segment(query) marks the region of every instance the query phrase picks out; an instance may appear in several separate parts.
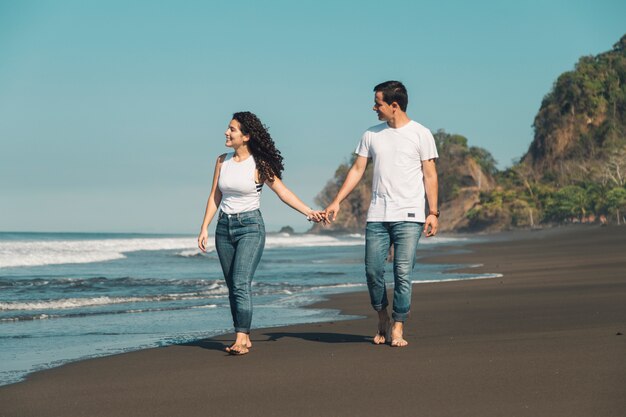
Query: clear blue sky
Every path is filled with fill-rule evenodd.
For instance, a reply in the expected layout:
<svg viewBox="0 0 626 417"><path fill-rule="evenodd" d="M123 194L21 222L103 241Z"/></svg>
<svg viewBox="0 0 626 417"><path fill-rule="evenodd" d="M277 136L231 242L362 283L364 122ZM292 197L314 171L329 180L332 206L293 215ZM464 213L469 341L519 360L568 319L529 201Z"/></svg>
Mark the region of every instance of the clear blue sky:
<svg viewBox="0 0 626 417"><path fill-rule="evenodd" d="M533 137L532 122L543 98L559 74L573 68L579 57L609 50L626 31L626 2L619 0L577 1L308 1L188 1L0 0L0 231L107 231L196 233L200 225L216 156L225 151L223 133L234 111L253 110L268 126L287 163L283 181L308 204L355 148L363 130L378 122L372 110L374 84L390 79L402 80L409 87L409 115L434 131L441 129L468 137L470 145L488 148L503 169L525 153ZM266 187L262 207L269 231L287 224L302 232L309 226L302 216L285 206Z"/></svg>

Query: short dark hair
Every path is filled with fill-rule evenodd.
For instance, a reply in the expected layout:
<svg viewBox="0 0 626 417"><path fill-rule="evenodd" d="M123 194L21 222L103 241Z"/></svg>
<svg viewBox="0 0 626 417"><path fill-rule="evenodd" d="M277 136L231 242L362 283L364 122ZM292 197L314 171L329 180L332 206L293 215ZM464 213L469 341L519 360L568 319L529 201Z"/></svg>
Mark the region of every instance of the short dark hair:
<svg viewBox="0 0 626 417"><path fill-rule="evenodd" d="M406 89L402 82L398 81L388 81L381 83L374 87L374 92L381 92L383 97L384 102L390 105L394 102L398 104L402 111L406 112L407 107L408 103L408 94Z"/></svg>

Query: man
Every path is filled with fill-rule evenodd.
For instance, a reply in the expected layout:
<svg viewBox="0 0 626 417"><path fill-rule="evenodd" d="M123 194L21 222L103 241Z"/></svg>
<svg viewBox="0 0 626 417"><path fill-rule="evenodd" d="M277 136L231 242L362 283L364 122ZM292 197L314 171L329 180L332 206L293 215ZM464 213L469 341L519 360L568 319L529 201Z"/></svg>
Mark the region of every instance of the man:
<svg viewBox="0 0 626 417"><path fill-rule="evenodd" d="M383 344L389 341L392 347L403 347L409 345L403 336L404 324L410 312L411 292L411 275L415 261L417 244L423 230L428 238L437 234L439 212L437 208L438 184L435 162L438 155L432 133L425 127L410 119L406 113L408 95L404 85L397 81L388 81L375 86L375 104L373 109L383 123L368 129L364 134L356 149L357 157L335 199L325 210L329 220L334 221L340 209L340 204L351 192L363 176L369 159L373 160L374 165L371 201L367 216L365 261L367 282L372 306L378 313L378 330L373 340L374 344ZM390 246L394 245L394 292L392 317L394 322L392 326L387 310L388 304L384 276L385 263ZM429 211L426 215L425 196L428 200Z"/></svg>

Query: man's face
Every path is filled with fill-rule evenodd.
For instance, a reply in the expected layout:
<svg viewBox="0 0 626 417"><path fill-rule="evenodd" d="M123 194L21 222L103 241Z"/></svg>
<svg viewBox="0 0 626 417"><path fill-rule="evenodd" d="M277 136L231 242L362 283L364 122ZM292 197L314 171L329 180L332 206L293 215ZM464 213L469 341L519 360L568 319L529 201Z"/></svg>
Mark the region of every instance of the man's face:
<svg viewBox="0 0 626 417"><path fill-rule="evenodd" d="M375 92L375 104L373 110L377 113L379 120L384 121L388 121L392 119L394 115L394 108L383 100L383 92Z"/></svg>

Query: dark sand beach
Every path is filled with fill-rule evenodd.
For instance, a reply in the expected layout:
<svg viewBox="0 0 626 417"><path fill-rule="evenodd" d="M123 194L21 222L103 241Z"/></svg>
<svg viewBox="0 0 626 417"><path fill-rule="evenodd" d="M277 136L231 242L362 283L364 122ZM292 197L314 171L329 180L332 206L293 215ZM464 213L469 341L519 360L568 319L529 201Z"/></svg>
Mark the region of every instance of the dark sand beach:
<svg viewBox="0 0 626 417"><path fill-rule="evenodd" d="M446 248L445 256L429 253L428 262L483 265L470 271L503 274L502 278L414 285L413 308L406 334L409 347L372 346L371 339L377 325L366 292L337 295L321 305L366 317L364 319L256 330L251 334L254 345L250 354L240 357L229 356L222 350L233 338L229 335L182 345L146 350L79 362L31 375L26 381L0 388L0 417L54 416L388 416L475 416L598 416L617 417L626 415L626 227L579 226L539 231L528 231L496 235L483 244Z"/></svg>

